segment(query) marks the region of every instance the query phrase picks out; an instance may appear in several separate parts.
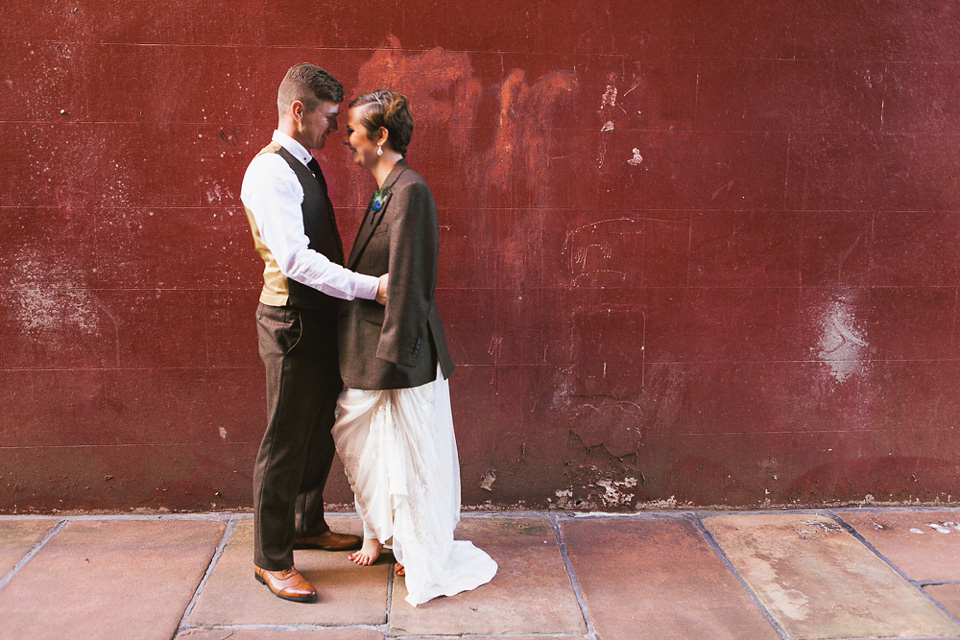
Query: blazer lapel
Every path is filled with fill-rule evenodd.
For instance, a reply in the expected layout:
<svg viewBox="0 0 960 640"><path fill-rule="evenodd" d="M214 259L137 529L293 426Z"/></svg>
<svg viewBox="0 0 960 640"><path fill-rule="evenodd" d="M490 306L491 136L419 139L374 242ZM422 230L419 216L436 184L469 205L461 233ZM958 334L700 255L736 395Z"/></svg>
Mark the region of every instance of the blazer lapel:
<svg viewBox="0 0 960 640"><path fill-rule="evenodd" d="M354 243L347 265L348 269L354 269L356 262L360 257L374 232L384 218L390 200L393 194L392 188L399 177L407 167L405 160L400 159L392 170L384 182L387 187L387 192L382 201L382 205L379 211L375 211L369 206Z"/></svg>

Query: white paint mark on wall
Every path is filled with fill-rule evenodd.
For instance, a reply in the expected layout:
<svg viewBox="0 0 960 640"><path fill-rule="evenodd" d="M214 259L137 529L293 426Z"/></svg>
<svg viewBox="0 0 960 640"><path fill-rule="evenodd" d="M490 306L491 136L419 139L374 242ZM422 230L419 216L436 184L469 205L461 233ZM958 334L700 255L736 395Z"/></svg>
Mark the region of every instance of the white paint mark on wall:
<svg viewBox="0 0 960 640"><path fill-rule="evenodd" d="M69 269L63 273L62 287L52 287L43 279L49 276L51 264L37 249L21 248L13 258L14 272L10 280L10 287L14 290L12 305L17 321L27 332L53 334L58 331L77 330L84 334L94 334L99 326L98 302Z"/></svg>
<svg viewBox="0 0 960 640"><path fill-rule="evenodd" d="M569 390L568 383L565 379L562 384L554 391L551 403L551 409L558 409L564 407L569 406L571 402L569 396Z"/></svg>
<svg viewBox="0 0 960 640"><path fill-rule="evenodd" d="M219 184L214 183L211 188L208 188L206 195L207 200L208 204L215 202L220 202L223 198L223 193L221 192L221 188Z"/></svg>
<svg viewBox="0 0 960 640"><path fill-rule="evenodd" d="M221 426L219 429L220 438L225 439L227 438L227 432L225 428Z"/></svg>
<svg viewBox="0 0 960 640"><path fill-rule="evenodd" d="M605 259L610 259L612 256L612 251L608 246L596 243L592 243L578 248L572 255L573 261L575 265L580 265L583 270L587 271L587 259L590 254L598 254Z"/></svg>
<svg viewBox="0 0 960 640"><path fill-rule="evenodd" d="M909 531L914 534L922 535L924 532L921 530L917 528L911 528Z"/></svg>
<svg viewBox="0 0 960 640"><path fill-rule="evenodd" d="M647 502L644 506L655 509L668 509L677 508L678 502L674 495L669 498L664 500L655 500Z"/></svg>
<svg viewBox="0 0 960 640"><path fill-rule="evenodd" d="M607 121L603 126L601 130L601 132L606 132L613 131L615 127L614 123L611 121Z"/></svg>
<svg viewBox="0 0 960 640"><path fill-rule="evenodd" d="M625 92L624 91L623 97L624 97L639 87L641 83L638 81L629 89Z"/></svg>
<svg viewBox="0 0 960 640"><path fill-rule="evenodd" d="M829 303L821 314L822 333L820 339L818 357L821 361L830 367L831 375L839 382L845 382L851 375L863 371L862 352L868 345L862 333L857 327L850 302L845 296Z"/></svg>
<svg viewBox="0 0 960 640"><path fill-rule="evenodd" d="M734 180L730 180L730 181L713 192L711 199L711 201L715 200L722 192L726 191L731 190L735 182Z"/></svg>
<svg viewBox="0 0 960 640"><path fill-rule="evenodd" d="M482 474L479 486L481 489L489 492L493 492L493 485L497 478L496 474L494 470L489 470Z"/></svg>
<svg viewBox="0 0 960 640"><path fill-rule="evenodd" d="M632 166L637 166L641 164L644 159L640 153L639 149L635 148L632 149L633 157L626 162Z"/></svg>
<svg viewBox="0 0 960 640"><path fill-rule="evenodd" d="M601 110L609 106L611 107L616 106L617 92L618 92L617 87L611 85L607 85L605 92L602 97L601 104Z"/></svg>
<svg viewBox="0 0 960 640"><path fill-rule="evenodd" d="M631 504L634 498L635 494L633 490L637 485L637 479L633 477L625 477L622 481L608 480L606 479L597 481L597 485L604 488L605 492L601 497L603 505L608 507L615 506L626 506Z"/></svg>
<svg viewBox="0 0 960 640"><path fill-rule="evenodd" d="M575 507L572 488L567 489L561 489L554 491L557 498L556 505L562 509L571 509Z"/></svg>
<svg viewBox="0 0 960 640"><path fill-rule="evenodd" d="M492 337L490 342L488 346L488 353L492 355L497 359L499 359L502 347L503 339L501 336L496 336L496 335Z"/></svg>

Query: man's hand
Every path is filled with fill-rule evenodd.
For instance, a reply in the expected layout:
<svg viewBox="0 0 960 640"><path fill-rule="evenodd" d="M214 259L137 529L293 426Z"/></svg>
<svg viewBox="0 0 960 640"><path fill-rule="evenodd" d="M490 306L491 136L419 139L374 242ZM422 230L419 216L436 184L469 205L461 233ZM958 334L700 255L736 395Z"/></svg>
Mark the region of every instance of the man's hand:
<svg viewBox="0 0 960 640"><path fill-rule="evenodd" d="M376 296L375 301L382 305L385 305L387 300L387 294L388 278L389 274L384 274L379 277L379 281L378 288Z"/></svg>

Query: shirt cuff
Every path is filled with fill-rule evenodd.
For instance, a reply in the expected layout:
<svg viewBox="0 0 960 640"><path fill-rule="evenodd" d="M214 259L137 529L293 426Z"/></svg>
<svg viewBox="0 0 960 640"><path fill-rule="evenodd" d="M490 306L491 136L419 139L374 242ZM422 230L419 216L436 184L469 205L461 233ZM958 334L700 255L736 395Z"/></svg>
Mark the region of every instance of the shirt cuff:
<svg viewBox="0 0 960 640"><path fill-rule="evenodd" d="M357 274L357 279L355 297L361 299L374 300L378 291L379 277L362 274Z"/></svg>

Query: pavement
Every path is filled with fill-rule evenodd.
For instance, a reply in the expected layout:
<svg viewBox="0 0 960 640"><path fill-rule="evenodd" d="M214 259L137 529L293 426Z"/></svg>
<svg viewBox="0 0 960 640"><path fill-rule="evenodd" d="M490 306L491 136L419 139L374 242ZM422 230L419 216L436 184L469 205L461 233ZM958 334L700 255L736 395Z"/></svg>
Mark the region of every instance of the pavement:
<svg viewBox="0 0 960 640"><path fill-rule="evenodd" d="M0 516L0 640L24 639L359 640L458 638L631 640L706 639L960 638L960 508L865 508L804 511L655 511L629 515L508 512L465 514L456 534L486 550L501 566L495 580L473 591L412 607L404 601L404 579L393 575L389 553L371 567L356 567L343 553L296 551L296 565L321 592L318 603L299 604L276 599L252 577L252 517L248 514ZM360 524L352 514L334 514L333 529L360 533Z"/></svg>

